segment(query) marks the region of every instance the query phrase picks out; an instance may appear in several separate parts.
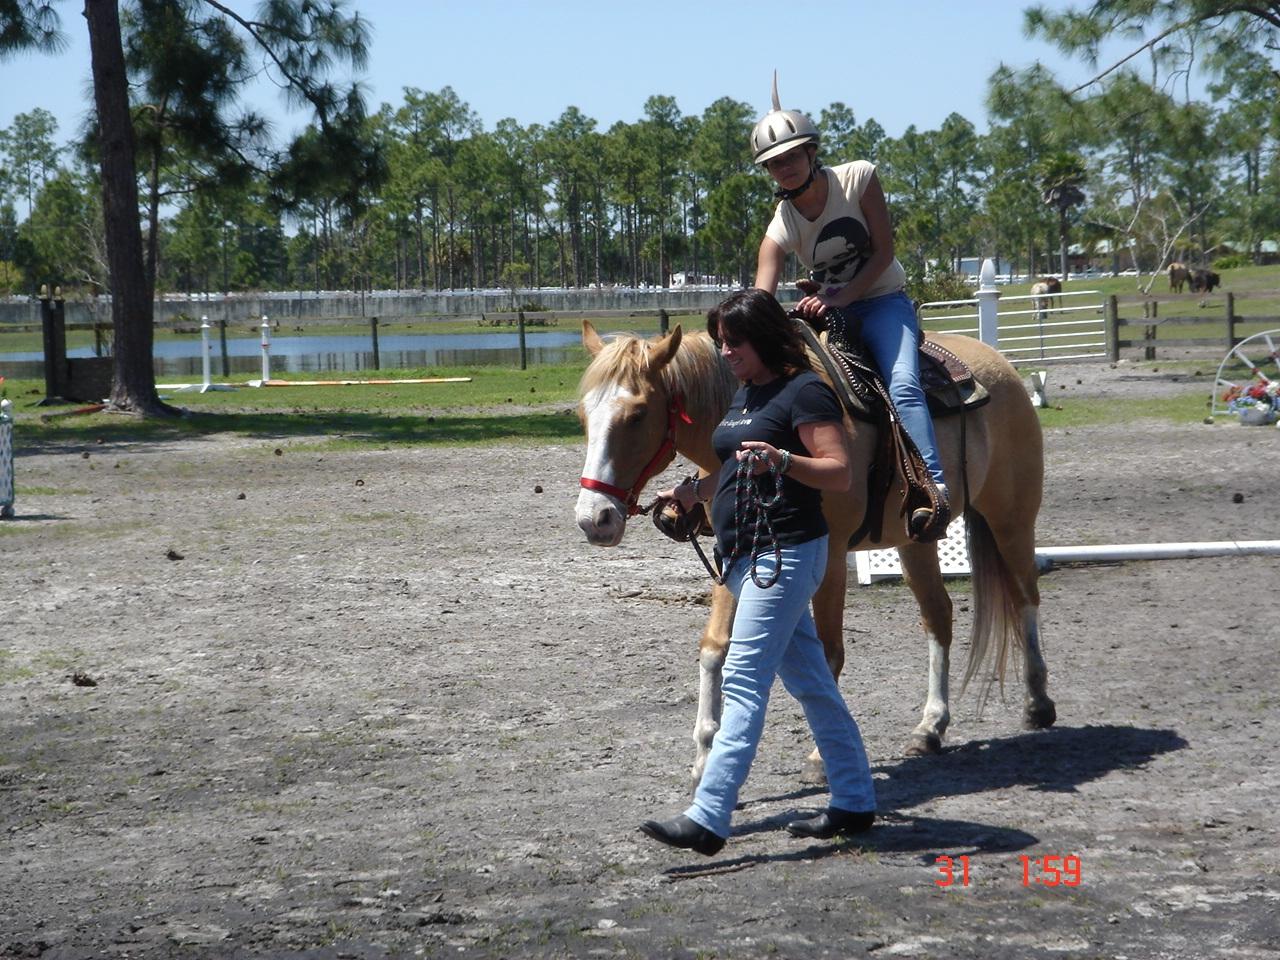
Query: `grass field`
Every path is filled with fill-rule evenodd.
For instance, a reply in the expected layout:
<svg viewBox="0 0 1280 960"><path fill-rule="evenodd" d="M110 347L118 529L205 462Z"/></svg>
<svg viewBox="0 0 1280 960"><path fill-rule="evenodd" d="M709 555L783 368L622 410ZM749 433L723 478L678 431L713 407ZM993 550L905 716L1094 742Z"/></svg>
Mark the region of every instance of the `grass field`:
<svg viewBox="0 0 1280 960"><path fill-rule="evenodd" d="M537 443L576 440L581 432L574 410L578 381L586 363L585 351L580 361L521 370L497 366L450 367L315 374L280 374L279 379L399 379L466 377L468 383L248 388L206 393L159 391L170 403L189 411L182 420L142 421L127 416L100 414L42 419L43 415L63 409L36 407L43 394L43 381L9 379L0 389L12 401L23 444L144 440L227 432L257 437L325 437L327 445L473 443L509 440ZM1104 401L1078 400L1065 410L1045 409L1039 412L1045 426L1073 426L1149 417L1187 423L1205 416L1205 389L1189 386L1185 397L1132 402L1120 407ZM1280 316L1280 266L1225 271L1224 282L1236 295L1236 314L1255 313L1254 306ZM1206 335L1170 320L1221 312L1221 290L1208 299L1190 295L1160 300L1158 334L1179 337ZM478 327L471 321L421 321L380 326L384 332L499 332L510 328ZM601 331L627 330L645 335L658 332L656 316L600 320ZM1135 278L1111 278L1088 284L1100 297L1133 295ZM0 351L40 348L38 335L0 334ZM368 327L315 326L290 334L368 333ZM1202 360L1180 364L1210 377L1216 364ZM701 315L672 316L688 330L702 327ZM1270 323L1240 321L1236 335L1246 336ZM1007 297L1027 292L1026 285L1001 288ZM1140 307L1122 303L1121 315L1130 318ZM1126 328L1121 337L1140 337L1140 328ZM1168 371L1179 361L1154 361ZM158 338L178 338L171 331L159 331ZM34 340L34 347L17 345L25 339Z"/></svg>
<svg viewBox="0 0 1280 960"><path fill-rule="evenodd" d="M14 402L15 426L22 447L35 448L73 444L140 442L229 433L261 439L312 439L330 447L516 442L533 444L580 441L581 429L575 412L578 382L584 363L549 366L524 371L494 367L402 372L406 374L471 376L470 383L376 386L243 388L224 392L168 394L167 401L188 411L180 420L146 420L111 413L59 416L75 407L37 407L44 385L36 380L8 380L0 389ZM1045 408L1038 411L1044 427L1069 427L1147 419L1179 423L1196 422L1206 415L1207 384L1188 384L1186 392L1172 398L1148 398L1118 404L1111 400L1075 399L1063 409ZM1213 364L1183 364L1188 372L1210 377ZM1176 365L1156 363L1167 372Z"/></svg>

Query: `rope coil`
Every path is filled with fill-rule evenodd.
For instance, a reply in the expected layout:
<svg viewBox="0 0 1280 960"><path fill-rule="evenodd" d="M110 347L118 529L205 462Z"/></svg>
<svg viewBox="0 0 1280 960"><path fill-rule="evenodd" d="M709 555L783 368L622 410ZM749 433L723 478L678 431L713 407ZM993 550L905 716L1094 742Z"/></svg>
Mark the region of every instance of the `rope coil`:
<svg viewBox="0 0 1280 960"><path fill-rule="evenodd" d="M751 578L758 588L768 589L777 582L781 568L781 551L768 513L783 502L781 468L769 461L767 454L752 448L738 463L736 468L734 521L736 534L733 551L725 560L720 574L714 577L717 583L724 585L735 560L744 555L743 546L749 532L751 541ZM765 583L757 574L757 564L762 551L762 542L772 544L776 565L770 578ZM766 500L761 494L754 467L763 462L773 479L775 494Z"/></svg>

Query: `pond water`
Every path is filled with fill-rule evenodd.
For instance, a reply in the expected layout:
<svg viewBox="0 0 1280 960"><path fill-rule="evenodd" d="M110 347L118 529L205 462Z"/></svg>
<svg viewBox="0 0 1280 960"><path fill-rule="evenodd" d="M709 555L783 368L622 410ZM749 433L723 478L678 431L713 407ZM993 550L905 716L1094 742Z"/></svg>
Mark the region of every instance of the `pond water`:
<svg viewBox="0 0 1280 960"><path fill-rule="evenodd" d="M519 335L515 333L407 334L379 335L378 368L383 370L484 365L515 366L519 364ZM325 372L368 371L376 369L370 336L347 336L273 337L270 346L272 372ZM556 364L582 357L581 335L578 331L526 332L526 356L529 364ZM200 338L157 341L153 351L156 376L200 376L202 371ZM261 347L259 338L227 337L227 358L230 374L261 375ZM0 375L16 378L38 378L43 376L43 355L41 351L0 353ZM223 371L221 346L216 335L211 337L213 375L220 375ZM94 356L92 346L67 350L69 359Z"/></svg>

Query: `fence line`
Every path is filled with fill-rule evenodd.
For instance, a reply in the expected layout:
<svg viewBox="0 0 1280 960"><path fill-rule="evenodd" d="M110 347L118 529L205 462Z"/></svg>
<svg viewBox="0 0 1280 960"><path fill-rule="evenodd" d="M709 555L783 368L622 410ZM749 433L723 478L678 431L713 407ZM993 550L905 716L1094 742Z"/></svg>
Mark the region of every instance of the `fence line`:
<svg viewBox="0 0 1280 960"><path fill-rule="evenodd" d="M1102 297L1098 290L1064 292L1048 296L1017 295L999 297L997 304L996 346L1012 363L1105 358L1107 345L1104 305L1100 300L1081 306L1062 305L1065 298ZM929 301L921 304L918 311L922 323L936 324L957 321L975 321L975 326L947 326L944 331L979 336L981 323L980 300ZM970 306L974 309L927 316L928 311ZM1032 323L1006 323L1007 318L1032 318ZM1087 319L1072 314L1089 315ZM1002 309L1011 304L1014 309Z"/></svg>

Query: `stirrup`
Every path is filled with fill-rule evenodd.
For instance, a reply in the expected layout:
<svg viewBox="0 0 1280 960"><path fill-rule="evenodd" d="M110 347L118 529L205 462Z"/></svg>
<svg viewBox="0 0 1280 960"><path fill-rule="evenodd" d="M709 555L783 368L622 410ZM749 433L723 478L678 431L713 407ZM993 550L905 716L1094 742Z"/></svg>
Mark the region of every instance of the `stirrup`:
<svg viewBox="0 0 1280 960"><path fill-rule="evenodd" d="M909 533L913 540L920 542L930 542L944 539L951 519L949 500L944 499L939 502L937 512L927 506L917 508L912 511L909 521Z"/></svg>

